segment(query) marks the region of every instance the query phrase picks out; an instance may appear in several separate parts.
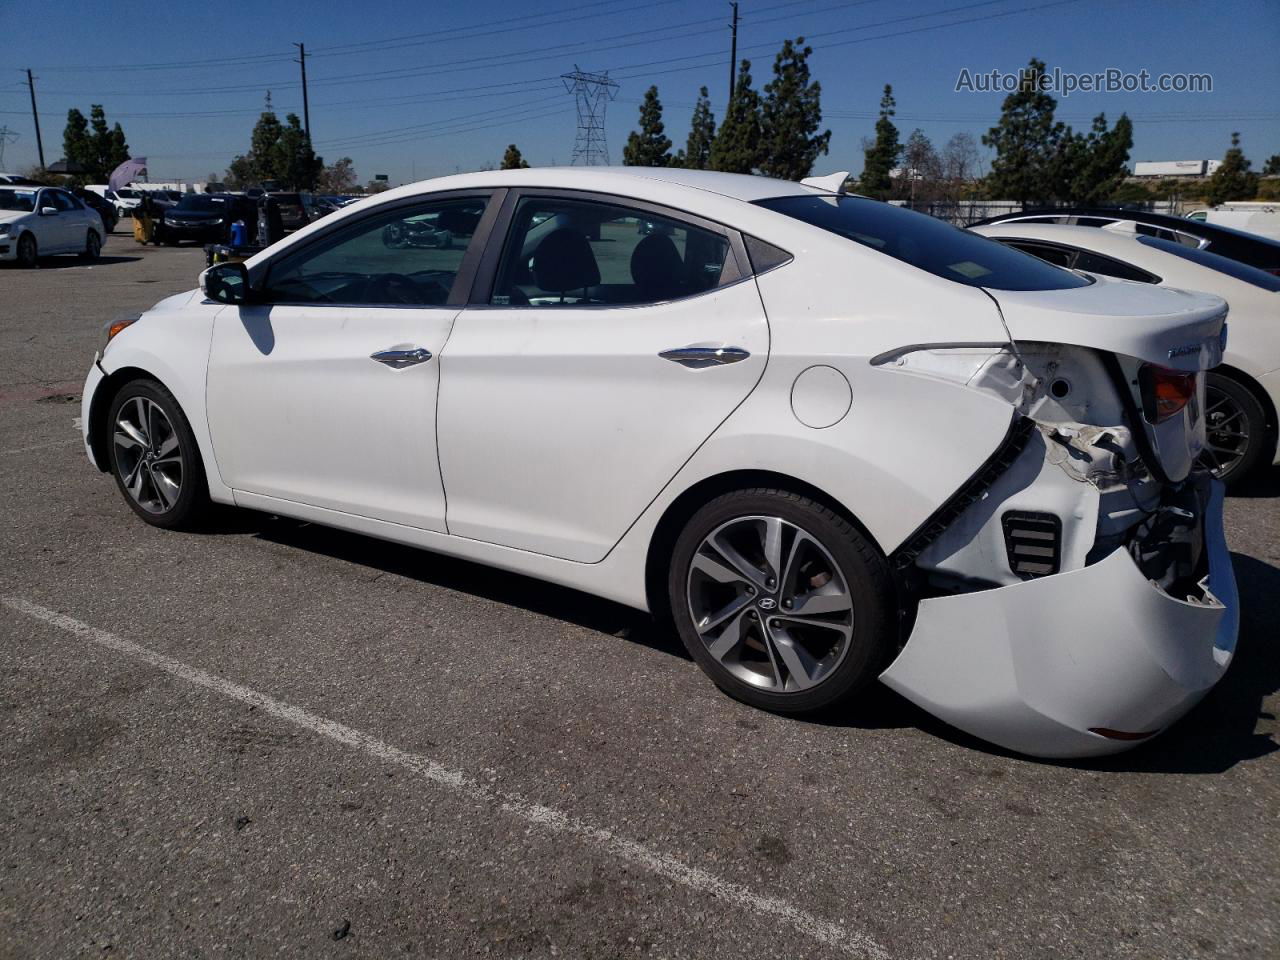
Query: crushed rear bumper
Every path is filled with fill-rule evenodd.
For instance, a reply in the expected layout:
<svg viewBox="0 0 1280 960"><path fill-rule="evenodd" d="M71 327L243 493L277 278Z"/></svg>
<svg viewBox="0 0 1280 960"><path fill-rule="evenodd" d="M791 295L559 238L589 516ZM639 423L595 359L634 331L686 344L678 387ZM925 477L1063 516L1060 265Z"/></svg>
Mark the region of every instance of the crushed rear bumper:
<svg viewBox="0 0 1280 960"><path fill-rule="evenodd" d="M1160 732L1192 708L1225 673L1234 652L1239 622L1238 597L1222 522L1223 486L1216 480L1205 489L1199 519L1206 573L1199 582L1200 595L1194 599L1173 597L1144 575L1129 550L1122 547L1090 566L998 588L922 600L912 633L901 653L880 677L888 686L947 723L990 742L1029 755L1058 758L1081 757L1120 752Z"/></svg>

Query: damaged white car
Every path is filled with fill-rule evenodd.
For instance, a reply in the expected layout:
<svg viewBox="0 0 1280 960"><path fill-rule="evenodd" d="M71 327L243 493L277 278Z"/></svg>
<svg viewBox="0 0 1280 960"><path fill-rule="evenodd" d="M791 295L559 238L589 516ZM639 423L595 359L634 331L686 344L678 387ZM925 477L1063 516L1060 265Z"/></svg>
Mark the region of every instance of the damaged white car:
<svg viewBox="0 0 1280 960"><path fill-rule="evenodd" d="M1183 714L1224 674L1236 643L1238 602L1223 533L1221 485L1194 467L1205 440L1203 372L1219 362L1226 337L1222 299L1075 274L921 215L813 185L676 169L575 169L481 172L407 186L325 217L247 262L210 267L195 290L113 325L84 387L83 418L87 451L144 521L170 528L197 523L210 500L313 521L488 564L607 597L671 620L698 664L728 694L771 711L802 713L848 703L877 678L952 725L1018 752L1059 758L1116 752L1153 737ZM449 246L385 245L386 230L427 219L450 232Z"/></svg>

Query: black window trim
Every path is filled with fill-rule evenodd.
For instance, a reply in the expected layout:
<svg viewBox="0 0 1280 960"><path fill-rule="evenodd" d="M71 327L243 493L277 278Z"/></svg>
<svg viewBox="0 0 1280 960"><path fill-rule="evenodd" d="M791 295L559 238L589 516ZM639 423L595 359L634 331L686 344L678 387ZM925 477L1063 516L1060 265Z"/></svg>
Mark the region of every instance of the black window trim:
<svg viewBox="0 0 1280 960"><path fill-rule="evenodd" d="M455 311L466 304L473 291L477 270L508 190L499 187L449 190L414 195L378 205L320 231L252 268L250 272L250 287L256 291L263 291L269 283L272 270L284 268L321 242L333 239L335 234L343 235L337 242L366 228L369 223L397 210L420 206L424 204L461 199L485 198L488 202L461 262L449 295L444 304L380 304L302 301L262 301L265 306L282 306L428 310L450 309Z"/></svg>
<svg viewBox="0 0 1280 960"><path fill-rule="evenodd" d="M516 210L522 199L572 200L634 209L721 235L729 241L729 250L719 283L710 289L669 300L630 304L575 304L546 308L561 312L571 310L609 310L642 309L660 304L680 302L712 294L753 277L746 251L740 232L735 229L692 213L653 203L639 198L618 194L560 188L540 188L531 186L509 189L501 213L491 233L474 283L467 309L508 310L542 309L538 307L491 303L493 290L510 234Z"/></svg>

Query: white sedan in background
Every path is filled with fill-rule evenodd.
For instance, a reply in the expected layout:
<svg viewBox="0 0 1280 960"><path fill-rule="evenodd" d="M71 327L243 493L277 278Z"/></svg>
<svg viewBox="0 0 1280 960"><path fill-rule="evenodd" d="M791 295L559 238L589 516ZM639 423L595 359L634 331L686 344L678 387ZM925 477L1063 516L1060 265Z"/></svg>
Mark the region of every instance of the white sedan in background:
<svg viewBox="0 0 1280 960"><path fill-rule="evenodd" d="M98 213L67 191L60 188L0 185L0 261L16 261L20 266L35 267L40 256L74 253L91 260L99 256L106 231Z"/></svg>
<svg viewBox="0 0 1280 960"><path fill-rule="evenodd" d="M1220 298L1081 276L920 214L811 185L707 172L634 167L489 171L409 185L330 214L247 261L206 269L200 287L112 325L83 390L84 441L92 463L113 474L126 504L146 522L169 529L197 523L211 500L313 521L488 564L610 598L671 621L700 667L728 694L767 710L802 714L849 702L877 678L954 726L1012 749L1054 758L1115 752L1152 738L1186 712L1222 677L1235 649L1238 600L1222 527L1222 485L1195 465L1204 440L1203 373L1220 361L1225 305ZM386 228L429 219L454 239L448 247L386 245Z"/></svg>
<svg viewBox="0 0 1280 960"><path fill-rule="evenodd" d="M1100 228L1017 221L999 224L976 226L969 229L1064 267L1131 281L1212 293L1227 300L1230 312L1230 331L1223 364L1207 376L1206 409L1208 441L1205 458L1217 475L1230 484L1246 478L1255 469L1280 463L1276 410L1280 407L1280 277L1221 256L1167 240L1135 233L1131 222L1120 222Z"/></svg>

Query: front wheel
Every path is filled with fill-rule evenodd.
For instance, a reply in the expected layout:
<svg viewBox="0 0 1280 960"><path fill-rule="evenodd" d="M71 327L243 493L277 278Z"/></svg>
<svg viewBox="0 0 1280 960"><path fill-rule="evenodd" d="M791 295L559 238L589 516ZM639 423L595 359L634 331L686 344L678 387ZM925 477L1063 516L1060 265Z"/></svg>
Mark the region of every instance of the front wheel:
<svg viewBox="0 0 1280 960"><path fill-rule="evenodd" d="M730 492L708 503L693 516L675 544L668 585L674 621L690 654L723 691L753 706L780 713L809 713L849 698L876 677L893 649L896 597L886 563L876 548L840 514L807 498L783 490L762 489Z"/></svg>
<svg viewBox="0 0 1280 960"><path fill-rule="evenodd" d="M107 426L111 468L119 488L131 508L145 521L159 527L174 529L195 527L206 515L210 506L205 475L196 441L186 418L172 394L155 380L139 379L126 384L112 400Z"/></svg>
<svg viewBox="0 0 1280 960"><path fill-rule="evenodd" d="M38 258L37 244L33 235L29 233L24 233L19 237L16 249L17 261L20 267L31 268L37 266Z"/></svg>
<svg viewBox="0 0 1280 960"><path fill-rule="evenodd" d="M1205 414L1206 448L1201 460L1218 478L1231 485L1244 479L1258 463L1269 435L1267 420L1263 406L1249 389L1230 377L1210 371L1205 384Z"/></svg>

